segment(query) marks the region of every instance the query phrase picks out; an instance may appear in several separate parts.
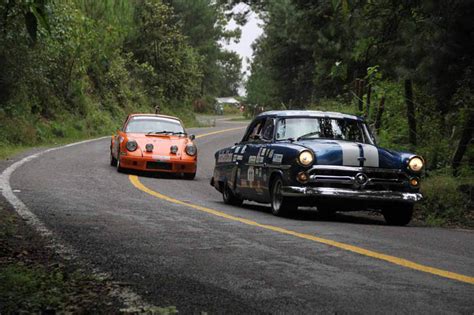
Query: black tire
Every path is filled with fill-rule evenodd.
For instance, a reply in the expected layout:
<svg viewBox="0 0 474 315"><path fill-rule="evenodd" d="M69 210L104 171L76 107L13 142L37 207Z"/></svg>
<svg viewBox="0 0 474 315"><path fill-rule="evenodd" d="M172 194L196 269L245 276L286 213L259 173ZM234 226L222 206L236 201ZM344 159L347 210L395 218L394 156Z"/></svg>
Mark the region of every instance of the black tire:
<svg viewBox="0 0 474 315"><path fill-rule="evenodd" d="M195 178L196 174L197 173L183 173L183 178L189 180L193 180Z"/></svg>
<svg viewBox="0 0 474 315"><path fill-rule="evenodd" d="M111 151L110 156L110 165L114 167L118 166L117 165L117 160L113 155Z"/></svg>
<svg viewBox="0 0 474 315"><path fill-rule="evenodd" d="M387 224L397 226L404 226L408 224L411 220L413 215L413 204L396 204L394 205L387 206L382 209L382 213L384 217Z"/></svg>
<svg viewBox="0 0 474 315"><path fill-rule="evenodd" d="M272 183L271 188L271 210L273 215L278 216L286 216L293 212L297 210L298 206L295 200L290 199L292 198L284 197L281 193L281 188L283 184L281 177L277 177Z"/></svg>
<svg viewBox="0 0 474 315"><path fill-rule="evenodd" d="M120 158L120 150L118 153L118 159L115 160L117 161L115 167L116 165L117 172L122 173L124 169L121 167Z"/></svg>
<svg viewBox="0 0 474 315"><path fill-rule="evenodd" d="M224 184L224 187L222 193L224 203L236 206L241 206L244 200L236 196L228 186L227 184Z"/></svg>

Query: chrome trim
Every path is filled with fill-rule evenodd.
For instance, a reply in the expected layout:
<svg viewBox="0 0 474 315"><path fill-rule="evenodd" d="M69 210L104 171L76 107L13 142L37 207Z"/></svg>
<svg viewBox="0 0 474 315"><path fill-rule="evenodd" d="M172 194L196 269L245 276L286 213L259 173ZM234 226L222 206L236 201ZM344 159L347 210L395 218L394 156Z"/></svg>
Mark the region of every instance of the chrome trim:
<svg viewBox="0 0 474 315"><path fill-rule="evenodd" d="M382 191L364 190L358 190L324 187L309 187L289 186L282 187L283 196L296 197L309 197L313 196L346 198L348 199L382 201L397 201L413 203L421 200L423 197L421 193L415 193L401 192L386 190Z"/></svg>
<svg viewBox="0 0 474 315"><path fill-rule="evenodd" d="M317 170L330 170L351 171L355 172L374 173L405 173L400 169L391 169L364 167L345 166L335 165L314 165L306 172L311 172Z"/></svg>

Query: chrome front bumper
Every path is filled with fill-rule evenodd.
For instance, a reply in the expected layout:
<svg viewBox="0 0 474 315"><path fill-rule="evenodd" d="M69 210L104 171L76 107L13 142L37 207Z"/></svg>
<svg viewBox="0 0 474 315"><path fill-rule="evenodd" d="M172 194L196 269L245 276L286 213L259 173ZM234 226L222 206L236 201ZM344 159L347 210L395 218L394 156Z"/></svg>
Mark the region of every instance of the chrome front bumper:
<svg viewBox="0 0 474 315"><path fill-rule="evenodd" d="M423 198L422 193L413 193L392 191L358 190L324 187L310 187L288 186L284 186L282 189L282 195L290 197L328 197L348 199L372 201L396 201L412 203L419 201Z"/></svg>

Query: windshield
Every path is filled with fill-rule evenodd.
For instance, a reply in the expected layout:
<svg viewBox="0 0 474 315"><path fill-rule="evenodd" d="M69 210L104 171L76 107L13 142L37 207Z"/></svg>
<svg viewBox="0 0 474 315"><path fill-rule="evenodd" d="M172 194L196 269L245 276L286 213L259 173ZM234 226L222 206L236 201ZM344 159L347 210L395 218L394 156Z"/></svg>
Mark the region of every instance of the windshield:
<svg viewBox="0 0 474 315"><path fill-rule="evenodd" d="M278 120L277 127L276 140L283 140L290 139L294 140L311 139L330 139L351 141L372 144L367 128L363 122L351 119L340 119L321 117L315 117L313 118L286 118Z"/></svg>
<svg viewBox="0 0 474 315"><path fill-rule="evenodd" d="M128 123L125 132L134 133L158 133L162 132L177 133L184 133L184 129L181 124L178 120L165 118L151 117L133 117Z"/></svg>

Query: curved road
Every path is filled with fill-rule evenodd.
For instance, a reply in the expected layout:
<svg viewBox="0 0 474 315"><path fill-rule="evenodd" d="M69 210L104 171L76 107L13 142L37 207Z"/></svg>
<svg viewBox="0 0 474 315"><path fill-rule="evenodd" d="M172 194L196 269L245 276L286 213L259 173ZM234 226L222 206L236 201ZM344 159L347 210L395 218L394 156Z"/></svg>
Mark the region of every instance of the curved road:
<svg viewBox="0 0 474 315"><path fill-rule="evenodd" d="M83 259L128 285L151 303L162 306L175 305L181 313L334 313L338 312L443 313L474 313L474 307L474 252L474 232L413 226L403 227L385 226L381 217L347 213L338 215L330 221L322 221L314 211L301 210L293 218L278 218L271 215L268 206L247 203L241 208L223 204L220 194L209 185L214 163L214 151L240 140L245 124L220 121L217 127L191 130L204 136L196 140L199 151L198 175L194 182L165 176L117 173L108 162L108 138L46 153L22 166L12 174L11 188L21 190L16 194L45 225L80 254ZM429 267L469 279L465 281L434 274ZM393 256L394 262L375 257L370 253ZM421 269L402 266L396 262L421 264ZM231 128L235 129L219 133L212 132ZM354 253L349 246L353 246L361 252Z"/></svg>

